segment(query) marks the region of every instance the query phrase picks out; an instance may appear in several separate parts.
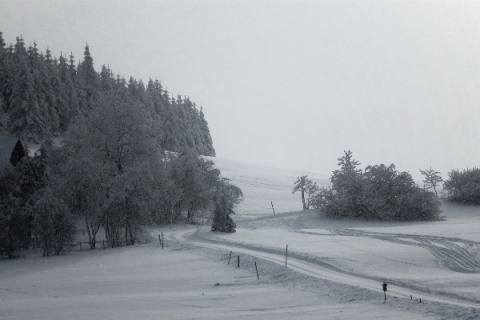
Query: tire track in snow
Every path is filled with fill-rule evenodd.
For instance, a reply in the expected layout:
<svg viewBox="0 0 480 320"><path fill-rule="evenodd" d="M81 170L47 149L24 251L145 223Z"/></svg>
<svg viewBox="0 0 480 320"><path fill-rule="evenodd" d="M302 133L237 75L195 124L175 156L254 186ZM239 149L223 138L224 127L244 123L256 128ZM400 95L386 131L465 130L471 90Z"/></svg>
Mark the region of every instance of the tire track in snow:
<svg viewBox="0 0 480 320"><path fill-rule="evenodd" d="M480 273L480 261L477 260L473 252L478 251L480 244L476 242L458 238L453 238L434 236L407 234L385 233L374 232L352 229L343 229L339 230L331 230L332 233L342 236L364 237L401 244L420 247L429 251L436 259L439 266L456 272L465 273Z"/></svg>
<svg viewBox="0 0 480 320"><path fill-rule="evenodd" d="M302 256L298 254L290 253L288 260L288 268L297 272L313 277L332 282L363 288L377 292L380 291L380 285L383 279L348 272L320 260ZM175 232L169 233L168 238L173 241L181 242L209 249L218 249L228 251L234 251L252 256L281 265L285 265L285 252L281 250L225 241L219 241L200 237L198 232L191 230L183 230ZM423 289L395 281L390 281L389 293L405 298L410 298L410 295L421 296L423 300L469 308L478 308L480 301L478 300L460 296L452 293L442 292L431 292L427 289Z"/></svg>

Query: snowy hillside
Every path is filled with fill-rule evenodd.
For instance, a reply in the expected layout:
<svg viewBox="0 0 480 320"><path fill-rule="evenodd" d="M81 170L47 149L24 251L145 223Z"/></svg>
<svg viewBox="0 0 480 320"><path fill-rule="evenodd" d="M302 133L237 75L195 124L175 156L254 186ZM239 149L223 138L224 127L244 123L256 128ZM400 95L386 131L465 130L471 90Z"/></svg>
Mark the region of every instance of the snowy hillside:
<svg viewBox="0 0 480 320"><path fill-rule="evenodd" d="M272 208L271 203L272 201L276 212L287 212L301 210L302 208L301 197L299 193L292 194L295 178L306 175L320 186L324 186L329 184L329 177L318 173L294 171L253 164L218 158L214 158L206 157L214 162L216 167L221 171L223 176L232 180L233 184L241 188L244 194L244 200L238 207L236 212L242 216L261 216L267 214L272 214Z"/></svg>
<svg viewBox="0 0 480 320"><path fill-rule="evenodd" d="M350 220L333 220L322 218L314 211L294 211L301 208L300 195L291 193L295 177L306 174L215 158L216 167L244 191L245 201L237 209L239 215L234 217L238 225L236 234L211 233L208 226L177 225L154 228L149 231L156 239L163 231L166 241L163 250L157 240L149 244L132 247L81 252L75 251L59 257L41 258L38 251L18 260L0 261L0 319L263 319L480 319L480 242L480 208L451 205L442 206L446 221L408 223L361 222ZM328 183L327 177L309 172L309 177L320 185ZM387 300L385 304L381 285L383 281L388 283ZM286 246L288 244L288 266L284 267ZM273 216L270 201L274 203L277 214Z"/></svg>

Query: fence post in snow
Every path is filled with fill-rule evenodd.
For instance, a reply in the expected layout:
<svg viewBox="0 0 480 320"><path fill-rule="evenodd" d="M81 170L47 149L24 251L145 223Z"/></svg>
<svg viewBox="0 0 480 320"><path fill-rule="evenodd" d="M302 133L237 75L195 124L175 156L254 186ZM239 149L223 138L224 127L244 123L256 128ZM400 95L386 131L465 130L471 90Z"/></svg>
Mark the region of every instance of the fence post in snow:
<svg viewBox="0 0 480 320"><path fill-rule="evenodd" d="M164 247L164 235L162 231L161 233L161 240L162 250Z"/></svg>
<svg viewBox="0 0 480 320"><path fill-rule="evenodd" d="M228 264L230 264L232 255L232 251L231 250L229 257Z"/></svg>
<svg viewBox="0 0 480 320"><path fill-rule="evenodd" d="M240 267L240 258L241 257L237 256L237 267Z"/></svg>
<svg viewBox="0 0 480 320"><path fill-rule="evenodd" d="M288 243L286 246L285 261L285 269L287 267L287 263L288 249Z"/></svg>
<svg viewBox="0 0 480 320"><path fill-rule="evenodd" d="M273 211L273 215L275 215L275 209L274 211L273 201L271 201L272 211Z"/></svg>
<svg viewBox="0 0 480 320"><path fill-rule="evenodd" d="M259 274L256 262L255 263L256 272L257 276L257 280L259 280Z"/></svg>
<svg viewBox="0 0 480 320"><path fill-rule="evenodd" d="M383 282L382 286L384 293L384 303L386 303L386 299L387 283L385 282Z"/></svg>

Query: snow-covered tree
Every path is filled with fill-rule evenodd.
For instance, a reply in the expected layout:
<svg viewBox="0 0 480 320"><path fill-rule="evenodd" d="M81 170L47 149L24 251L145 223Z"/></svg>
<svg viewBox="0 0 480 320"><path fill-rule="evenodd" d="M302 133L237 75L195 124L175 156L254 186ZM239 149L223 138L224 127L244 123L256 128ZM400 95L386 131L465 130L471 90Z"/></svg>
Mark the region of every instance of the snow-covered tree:
<svg viewBox="0 0 480 320"><path fill-rule="evenodd" d="M314 182L310 180L306 187L306 189L305 191L307 195L307 209L310 209L311 203L315 196L319 191L320 190L316 182Z"/></svg>
<svg viewBox="0 0 480 320"><path fill-rule="evenodd" d="M42 155L38 155L32 158L28 156L26 151L20 150L13 163L15 167L6 167L0 173L0 256L13 257L18 251L28 248L31 240L33 213L32 208L36 198L37 193L45 188L46 184L46 164Z"/></svg>
<svg viewBox="0 0 480 320"><path fill-rule="evenodd" d="M0 116L7 113L7 103L6 90L9 86L8 82L9 74L9 70L10 64L8 61L9 56L5 47L5 43L3 37L2 32L0 32ZM0 128L2 124L2 119L0 117Z"/></svg>
<svg viewBox="0 0 480 320"><path fill-rule="evenodd" d="M217 182L215 195L213 201L212 223L211 228L212 231L218 231L230 233L235 232L236 225L231 216L234 212L233 210L235 206L243 200L243 194L241 189L231 184L229 179L223 178Z"/></svg>
<svg viewBox="0 0 480 320"><path fill-rule="evenodd" d="M436 195L438 195L437 192L436 188L441 182L442 184L443 180L441 176L441 173L434 170L430 167L429 169L425 170L420 170L421 174L424 175L424 187L427 189L433 189Z"/></svg>
<svg viewBox="0 0 480 320"><path fill-rule="evenodd" d="M16 170L12 168L4 169L0 174L0 257L6 257L13 258L17 252L28 247L30 242L31 220L29 215L24 206L24 200L18 192L15 192L18 186L18 176Z"/></svg>
<svg viewBox="0 0 480 320"><path fill-rule="evenodd" d="M7 114L4 110L4 105L2 100L0 98L0 134L3 134L8 132L9 123L9 119L8 112Z"/></svg>
<svg viewBox="0 0 480 320"><path fill-rule="evenodd" d="M443 187L447 194L447 199L451 201L467 204L477 205L480 204L480 168L475 167L461 170L453 170L448 173L448 179L444 183Z"/></svg>
<svg viewBox="0 0 480 320"><path fill-rule="evenodd" d="M305 175L306 176L297 177L297 179L294 183L295 185L293 189L292 194L298 191L301 193L302 204L303 206L303 210L305 210L309 209L311 200L318 190L318 186ZM307 199L306 201L305 194L307 194Z"/></svg>
<svg viewBox="0 0 480 320"><path fill-rule="evenodd" d="M215 157L216 153L214 148L212 139L208 125L208 123L205 118L205 116L203 112L203 108L200 108L200 127L203 134L203 138L207 151L204 155Z"/></svg>
<svg viewBox="0 0 480 320"><path fill-rule="evenodd" d="M34 233L37 240L37 245L40 245L43 250L43 256L48 256L52 253L58 255L72 244L75 238L76 229L75 226L75 220L71 214L67 205L59 198L54 196L50 188L47 188L41 198L36 201L34 208Z"/></svg>
<svg viewBox="0 0 480 320"><path fill-rule="evenodd" d="M99 85L99 77L97 73L94 68L93 61L88 44L85 47L84 56L84 60L79 64L77 72L77 79L76 84L79 95L80 111L84 114L88 114L97 107L100 98Z"/></svg>
<svg viewBox="0 0 480 320"><path fill-rule="evenodd" d="M64 104L59 116L60 122L60 128L61 132L65 132L71 120L74 116L78 114L79 110L79 103L77 91L74 84L74 79L72 76L71 71L66 59L61 55L59 59L58 70L58 75L62 88L60 92Z"/></svg>
<svg viewBox="0 0 480 320"><path fill-rule="evenodd" d="M173 160L172 170L170 177L175 183L178 189L181 190L181 198L177 205L176 217L178 217L182 212L186 212L186 217L187 221L193 222L200 211L208 209L208 207L215 191L215 188L219 173L219 171L213 168L213 162L202 159L195 150L188 148L184 148L177 158Z"/></svg>
<svg viewBox="0 0 480 320"><path fill-rule="evenodd" d="M363 173L358 167L359 163L353 159L350 150L338 162L340 169L333 172L331 179L332 187L322 188L313 200L314 207L328 216L366 219L395 220L405 221L410 220L437 220L440 212L438 199L434 193L418 187L408 172L397 172L393 163L389 166L382 165L367 166Z"/></svg>
<svg viewBox="0 0 480 320"><path fill-rule="evenodd" d="M153 206L149 204L156 199L151 190L161 190L154 184L162 182L154 180L155 172L161 164L162 154L153 134L152 124L148 120L148 115L143 108L138 107L138 102L130 98L125 88L121 88L99 101L99 105L85 117L80 116L70 128L65 139L63 150L65 160L63 173L70 181L65 187L68 203L72 210L84 217L92 248L95 246L95 235L100 226L104 227L109 245L114 246L134 243L138 232L151 218Z"/></svg>
<svg viewBox="0 0 480 320"><path fill-rule="evenodd" d="M15 46L15 59L16 79L13 85L10 99L9 112L10 126L9 131L14 133L23 138L39 137L45 128L44 120L42 117L35 89L35 83L29 67L29 58L22 38L17 38L17 42Z"/></svg>

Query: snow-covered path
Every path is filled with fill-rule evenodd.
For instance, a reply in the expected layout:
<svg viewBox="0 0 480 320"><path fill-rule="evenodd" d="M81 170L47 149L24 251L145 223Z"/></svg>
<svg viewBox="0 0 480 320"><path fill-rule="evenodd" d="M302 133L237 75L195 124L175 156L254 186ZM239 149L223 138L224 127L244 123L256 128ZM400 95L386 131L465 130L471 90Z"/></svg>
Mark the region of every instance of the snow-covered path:
<svg viewBox="0 0 480 320"><path fill-rule="evenodd" d="M221 259L217 248L203 249L186 242L167 241L165 249L161 248L157 242L139 246L72 253L59 257L43 258L35 256L0 263L0 320L24 319L35 320L73 320L96 319L100 320L155 319L181 320L186 319L215 319L276 320L280 318L305 320L322 319L337 319L348 320L367 319L420 320L440 318L423 310L418 311L419 304L392 301L384 305L379 297L360 296L357 301L346 296L330 296L331 288L317 287L313 290L304 290L304 286L294 287L302 281L298 273L290 272L282 267L270 271L281 277L268 279L265 275L266 263L261 263L261 280L257 279L250 269L238 268ZM286 281L280 281L282 276L287 276ZM316 282L309 278L308 283ZM173 233L179 236L185 233Z"/></svg>
<svg viewBox="0 0 480 320"><path fill-rule="evenodd" d="M312 262L298 257L288 256L287 263L288 268L308 276L325 280L330 282L337 283L364 288L376 292L381 292L381 282L363 276L347 274L338 269L334 270L328 267L324 264ZM194 230L182 230L174 232L167 233L168 239L196 245L205 248L225 250L252 256L281 265L285 265L285 253L273 253L274 250L226 242L220 243L214 241L203 239L199 239L194 235L198 232ZM418 297L422 297L423 302L434 302L468 308L479 308L480 301L459 297L445 297L440 294L433 294L423 291L418 291L413 288L390 285L388 289L388 295L393 295L404 298L410 299L411 296Z"/></svg>

